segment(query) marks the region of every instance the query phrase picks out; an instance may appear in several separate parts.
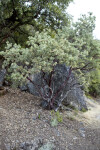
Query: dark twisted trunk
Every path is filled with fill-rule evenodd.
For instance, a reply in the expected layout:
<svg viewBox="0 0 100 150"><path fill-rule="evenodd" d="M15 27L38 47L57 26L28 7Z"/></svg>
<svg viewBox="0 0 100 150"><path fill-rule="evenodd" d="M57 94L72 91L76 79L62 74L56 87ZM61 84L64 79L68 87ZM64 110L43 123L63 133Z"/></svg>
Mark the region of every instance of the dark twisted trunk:
<svg viewBox="0 0 100 150"><path fill-rule="evenodd" d="M76 107L81 110L83 108L87 109L86 104L84 98L83 91L81 90L81 86L74 75L72 71L72 68L68 67L67 67L64 65L56 65L54 69L50 74L45 72L41 71L42 72L34 75L32 81L29 77L28 79L30 82L27 87L28 87L28 91L34 95L40 96L42 99L42 105L45 109L46 108L57 110L60 107L63 102L65 105L70 104L74 105Z"/></svg>

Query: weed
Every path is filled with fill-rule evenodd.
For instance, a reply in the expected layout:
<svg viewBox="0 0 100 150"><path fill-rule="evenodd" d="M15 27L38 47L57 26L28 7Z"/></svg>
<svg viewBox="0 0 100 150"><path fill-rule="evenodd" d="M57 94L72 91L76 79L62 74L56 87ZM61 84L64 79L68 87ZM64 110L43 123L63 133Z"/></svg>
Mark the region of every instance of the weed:
<svg viewBox="0 0 100 150"><path fill-rule="evenodd" d="M51 112L51 123L50 121L51 126L57 126L59 122L60 123L63 122L63 118L59 111L55 112L53 109Z"/></svg>
<svg viewBox="0 0 100 150"><path fill-rule="evenodd" d="M75 119L74 117L70 116L67 117L67 118L72 121L76 120Z"/></svg>
<svg viewBox="0 0 100 150"><path fill-rule="evenodd" d="M82 112L86 112L87 110L84 108L81 109Z"/></svg>
<svg viewBox="0 0 100 150"><path fill-rule="evenodd" d="M41 119L41 115L39 113L38 118L39 119Z"/></svg>

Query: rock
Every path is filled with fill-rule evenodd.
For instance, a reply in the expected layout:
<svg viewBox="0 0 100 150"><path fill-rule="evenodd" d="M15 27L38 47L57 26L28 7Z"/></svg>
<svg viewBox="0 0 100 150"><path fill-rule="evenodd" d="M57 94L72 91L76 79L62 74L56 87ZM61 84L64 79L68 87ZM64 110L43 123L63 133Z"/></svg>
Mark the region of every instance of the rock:
<svg viewBox="0 0 100 150"><path fill-rule="evenodd" d="M11 150L11 148L10 144L5 144L5 150Z"/></svg>
<svg viewBox="0 0 100 150"><path fill-rule="evenodd" d="M85 101L84 94L80 86L73 73L70 74L70 68L63 64L61 65L56 65L54 69L54 74L53 72L52 81L50 78L50 74L48 73L43 73L43 72L33 75L30 76L31 80L36 84L34 84L30 82L27 83L27 86L23 86L21 89L23 90L24 89L28 91L32 94L37 96L41 96L39 95L39 91L43 94L41 95L45 95L49 97L50 97L50 92L53 92L52 97L55 97L54 103L54 107L57 108L61 105L61 104L63 100L64 105L71 105L80 110L84 109L88 109L87 108ZM42 104L43 108L48 108L49 103L47 102L50 100L44 100L46 99L42 97L43 101ZM51 90L48 85L48 83L49 85L51 81Z"/></svg>
<svg viewBox="0 0 100 150"><path fill-rule="evenodd" d="M79 134L84 138L85 138L85 129L84 128L80 128L79 130Z"/></svg>
<svg viewBox="0 0 100 150"><path fill-rule="evenodd" d="M6 69L2 69L0 72L0 88L2 88L4 81L4 80L6 73Z"/></svg>
<svg viewBox="0 0 100 150"><path fill-rule="evenodd" d="M0 89L0 96L5 95L7 93L7 89L6 89L2 87L2 89Z"/></svg>
<svg viewBox="0 0 100 150"><path fill-rule="evenodd" d="M75 137L73 137L73 140L77 140L78 139L75 135Z"/></svg>
<svg viewBox="0 0 100 150"><path fill-rule="evenodd" d="M38 149L41 150L54 150L55 149L55 145L52 143L49 142L47 143L40 148Z"/></svg>
<svg viewBox="0 0 100 150"><path fill-rule="evenodd" d="M66 105L69 104L75 108L81 110L85 109L86 111L87 109L87 108L85 100L84 93L81 89L82 88L76 87L74 87L74 89L70 91L67 97L65 98L63 103Z"/></svg>
<svg viewBox="0 0 100 150"><path fill-rule="evenodd" d="M49 142L48 142L45 144L43 144L43 141L39 140L38 141L34 141L29 143L30 142L27 142L20 144L20 150L54 150L55 149L55 145L53 143Z"/></svg>
<svg viewBox="0 0 100 150"><path fill-rule="evenodd" d="M3 61L3 59L0 55L0 71L2 69Z"/></svg>
<svg viewBox="0 0 100 150"><path fill-rule="evenodd" d="M20 150L38 150L43 144L43 142L40 138L39 140L35 140L31 142L25 142L20 144Z"/></svg>
<svg viewBox="0 0 100 150"><path fill-rule="evenodd" d="M27 85L22 85L24 86L20 86L21 91L27 91L28 89Z"/></svg>
<svg viewBox="0 0 100 150"><path fill-rule="evenodd" d="M4 95L7 91L8 90L4 89L3 85L5 76L6 74L6 70L4 69L3 68L0 72L0 96Z"/></svg>
<svg viewBox="0 0 100 150"><path fill-rule="evenodd" d="M48 106L48 102L45 100L44 99L41 103L41 105L45 110Z"/></svg>
<svg viewBox="0 0 100 150"><path fill-rule="evenodd" d="M97 115L96 117L99 121L100 119L100 115Z"/></svg>

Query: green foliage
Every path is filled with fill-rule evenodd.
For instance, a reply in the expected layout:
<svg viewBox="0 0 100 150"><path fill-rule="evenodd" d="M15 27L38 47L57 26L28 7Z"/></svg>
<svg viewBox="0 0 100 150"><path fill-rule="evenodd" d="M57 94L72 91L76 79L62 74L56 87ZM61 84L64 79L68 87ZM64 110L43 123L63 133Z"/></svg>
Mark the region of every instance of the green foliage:
<svg viewBox="0 0 100 150"><path fill-rule="evenodd" d="M97 70L92 71L90 76L89 89L88 87L89 93L90 94L95 97L100 96L100 69L95 69Z"/></svg>
<svg viewBox="0 0 100 150"><path fill-rule="evenodd" d="M20 44L23 46L25 46L25 42L27 41L28 37L29 36L34 34L34 31L41 31L45 28L50 28L53 30L57 30L55 29L60 28L64 25L70 24L69 23L69 17L66 13L66 9L71 0L48 0L29 0L31 1L25 0L0 0L0 43L1 49L4 48L5 44L7 40L10 42Z"/></svg>
<svg viewBox="0 0 100 150"><path fill-rule="evenodd" d="M100 41L95 39L94 41L93 36L93 31L95 27L95 17L91 15L93 14L91 13L90 12L87 16L85 15L81 16L83 17L79 19L79 23L78 21L75 25L77 35L82 39L83 39L84 43L85 43L82 47L83 50L84 48L87 52L87 49L90 49L89 56L90 54L90 58L92 55L92 59L94 65L95 63L95 68L94 66L92 70L88 75L88 79L87 77L88 82L88 86L86 87L85 91L93 96L95 96L100 95ZM88 60L89 62L91 58L90 59L88 55Z"/></svg>
<svg viewBox="0 0 100 150"><path fill-rule="evenodd" d="M58 122L56 118L52 119L50 123L52 127L54 127L58 125Z"/></svg>
<svg viewBox="0 0 100 150"><path fill-rule="evenodd" d="M8 42L6 47L6 51L4 53L3 50L0 54L5 58L4 65L2 66L6 67L9 66L9 67L8 71L11 72L11 79L15 82L14 84L18 82L17 86L20 83L25 82L25 81L29 75L29 74L36 73L41 71L41 69L45 72L51 72L56 64L61 64L65 63L66 65L71 67L73 71L77 70L77 74L79 77L79 75L83 76L85 74L84 70L85 68L88 70L97 65L98 60L98 56L100 53L100 42L96 40L95 41L91 35L92 40L91 38L87 44L87 37L83 39L79 37L79 39L75 34L76 30L73 29L73 39L69 40L70 39L72 35L71 31L69 27L67 27L60 30L59 29L57 34L55 33L53 39L49 33L52 31L48 31L44 30L43 32L36 32L34 37L30 36L28 42L27 40L27 44L26 48L21 47L20 45L14 44L14 45ZM83 80L84 83L84 78L81 78L81 82Z"/></svg>
<svg viewBox="0 0 100 150"><path fill-rule="evenodd" d="M79 111L78 110L77 108L75 111L74 109L74 115L77 116Z"/></svg>
<svg viewBox="0 0 100 150"><path fill-rule="evenodd" d="M41 119L41 114L39 114L38 117L38 119Z"/></svg>
<svg viewBox="0 0 100 150"><path fill-rule="evenodd" d="M6 50L1 52L0 55L2 55L5 59L3 66L4 68L8 68L8 72L12 73L11 74L11 79L15 86L17 86L26 82L27 84L27 79L30 75L41 71L51 73L56 65L59 64L65 64L70 67L71 71L75 73L76 77L78 77L80 82L85 84L88 80L90 76L91 75L87 73L94 68L98 68L100 64L100 41L95 39L94 40L93 34L94 24L95 18L91 13L86 16L87 15L83 15L79 20L79 22L77 22L71 27L68 26L61 29L59 29L55 32L51 30L44 30L41 32L38 31L34 32L34 36L29 36L27 43L25 48L21 46L18 44L14 44L7 42ZM87 30L88 25L89 26L89 30Z"/></svg>
<svg viewBox="0 0 100 150"><path fill-rule="evenodd" d="M63 118L59 111L55 112L53 109L51 112L51 122L50 122L52 127L59 125L57 124L63 122Z"/></svg>
<svg viewBox="0 0 100 150"><path fill-rule="evenodd" d="M86 97L90 99L92 99L92 96L88 93L90 92L86 92Z"/></svg>
<svg viewBox="0 0 100 150"><path fill-rule="evenodd" d="M1 53L5 59L3 67L7 67L9 64L10 66L8 71L13 73L11 75L12 80L16 82L16 79L18 82L22 81L26 82L25 81L29 74L30 74L42 71L41 70L41 69L45 72L52 71L53 67L58 63L54 60L59 60L59 63L66 63L67 66L71 66L69 65L76 66L77 64L78 57L79 55L79 51L73 47L71 43L68 42L68 39L67 41L62 33L61 32L63 31L59 31L59 34L57 35L53 38L52 39L50 35L48 35L48 32L44 31L40 33L38 32L37 31L34 37L29 37L29 42L28 40L27 44L29 48L23 48L19 45L15 44L13 45L9 43L7 43L6 51Z"/></svg>
<svg viewBox="0 0 100 150"><path fill-rule="evenodd" d="M68 116L67 118L72 121L76 120L75 119L74 116Z"/></svg>
<svg viewBox="0 0 100 150"><path fill-rule="evenodd" d="M93 15L90 11L87 15L81 15L81 16L78 20L78 22L74 23L75 30L78 36L83 37L81 38L85 38L88 37L89 39L90 35L92 35L93 32L95 28L95 23L96 17L94 16Z"/></svg>
<svg viewBox="0 0 100 150"><path fill-rule="evenodd" d="M48 143L44 145L40 148L38 149L41 150L53 150L55 147L53 143L48 142Z"/></svg>
<svg viewBox="0 0 100 150"><path fill-rule="evenodd" d="M85 112L88 111L84 108L83 107L81 111L83 112Z"/></svg>
<svg viewBox="0 0 100 150"><path fill-rule="evenodd" d="M56 114L58 122L61 123L59 122L63 122L63 118L59 111L58 111L54 114Z"/></svg>
<svg viewBox="0 0 100 150"><path fill-rule="evenodd" d="M93 37L93 33L95 26L95 20L96 18L91 14L93 13L89 13L86 15L82 15L81 18L79 18L78 22L74 23L73 26L75 30L72 31L70 37L70 42L74 42L76 39L77 37L77 41L75 46L79 48L77 49L80 49L80 51L84 51L84 49L87 53L88 51L88 57L87 55L85 64L90 68L86 71L93 70L89 73L90 72L86 73L88 72L85 73L86 77L85 75L85 81L86 79L88 84L85 84L85 90L87 94L88 92L92 94L93 92L94 94L96 90L97 91L96 94L99 94L100 92L100 87L99 89L100 82L98 78L100 75L98 72L100 69L100 40L94 39ZM94 70L97 68L98 71ZM83 70L82 72L84 72L84 67ZM81 61L83 61L82 58ZM92 67L89 67L90 66Z"/></svg>

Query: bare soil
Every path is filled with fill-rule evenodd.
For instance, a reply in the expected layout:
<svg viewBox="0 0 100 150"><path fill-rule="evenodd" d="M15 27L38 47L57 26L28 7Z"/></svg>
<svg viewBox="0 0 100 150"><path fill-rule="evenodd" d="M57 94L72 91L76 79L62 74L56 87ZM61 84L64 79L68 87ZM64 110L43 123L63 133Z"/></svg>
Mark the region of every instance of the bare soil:
<svg viewBox="0 0 100 150"><path fill-rule="evenodd" d="M56 146L56 150L100 150L100 117L99 119L100 113L100 103L98 102L95 103L94 100L91 105L88 100L89 111L84 113L75 111L68 111L64 110L60 113L63 115L63 122L58 124L56 127L52 127L50 123L51 119L51 111L49 110L43 110L40 105L41 101L39 98L32 95L26 92L21 92L19 89L15 90L8 88L8 92L4 95L0 96L0 150L5 150L11 146L13 147L21 143L26 142L33 142L36 140L41 140L44 142L42 143L53 142Z"/></svg>

